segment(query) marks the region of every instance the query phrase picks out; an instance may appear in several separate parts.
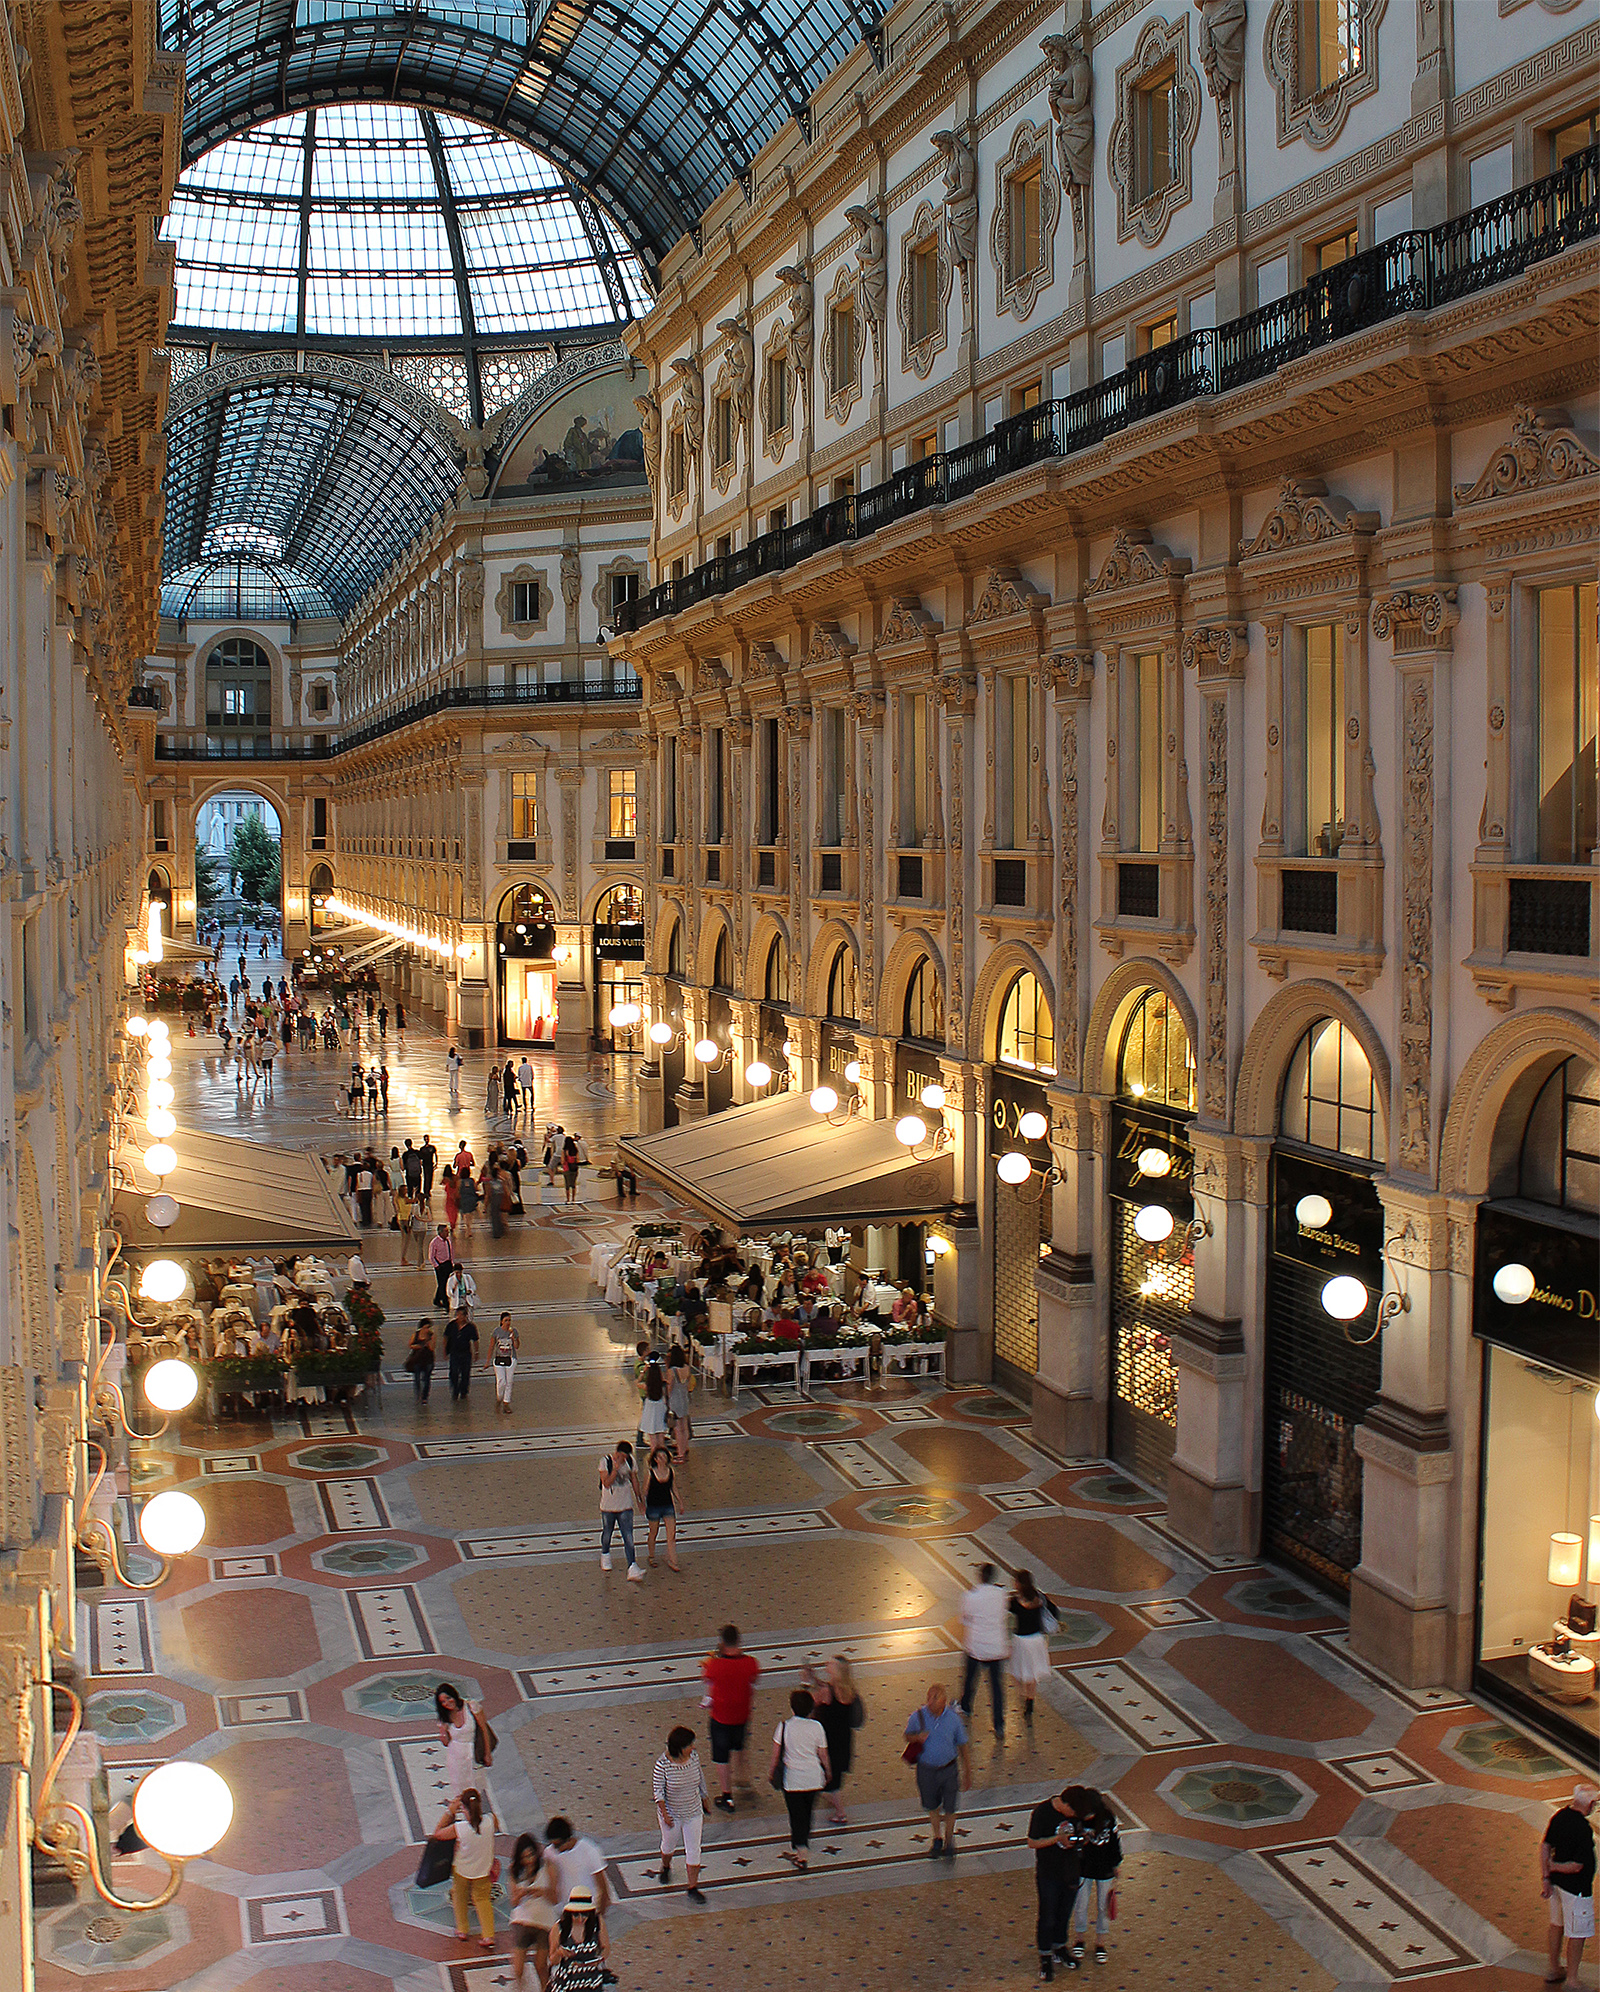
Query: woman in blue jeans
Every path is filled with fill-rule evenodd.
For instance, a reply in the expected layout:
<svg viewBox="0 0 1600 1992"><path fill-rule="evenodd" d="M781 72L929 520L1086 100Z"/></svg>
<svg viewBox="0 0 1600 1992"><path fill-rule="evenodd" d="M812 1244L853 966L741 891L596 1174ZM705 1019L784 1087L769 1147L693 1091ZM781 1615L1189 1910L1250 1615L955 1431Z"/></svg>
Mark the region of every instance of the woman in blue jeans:
<svg viewBox="0 0 1600 1992"><path fill-rule="evenodd" d="M602 1459L600 1471L601 1551L599 1564L604 1572L612 1568L610 1549L614 1530L620 1525L624 1548L628 1558L628 1578L633 1581L642 1581L645 1573L636 1560L633 1535L634 1509L641 1504L632 1446L625 1440L620 1442Z"/></svg>

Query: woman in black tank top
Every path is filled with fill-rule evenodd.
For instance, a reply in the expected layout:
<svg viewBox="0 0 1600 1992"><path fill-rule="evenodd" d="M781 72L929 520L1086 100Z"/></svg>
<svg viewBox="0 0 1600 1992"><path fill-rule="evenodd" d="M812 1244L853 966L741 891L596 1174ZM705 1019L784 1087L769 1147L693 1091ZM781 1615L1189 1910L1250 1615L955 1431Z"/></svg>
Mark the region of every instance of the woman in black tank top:
<svg viewBox="0 0 1600 1992"><path fill-rule="evenodd" d="M655 1447L651 1454L649 1471L644 1488L645 1513L649 1526L647 1561L653 1567L658 1532L663 1522L667 1528L667 1566L676 1573L680 1567L676 1558L677 1525L681 1504L676 1488L671 1454L663 1443Z"/></svg>

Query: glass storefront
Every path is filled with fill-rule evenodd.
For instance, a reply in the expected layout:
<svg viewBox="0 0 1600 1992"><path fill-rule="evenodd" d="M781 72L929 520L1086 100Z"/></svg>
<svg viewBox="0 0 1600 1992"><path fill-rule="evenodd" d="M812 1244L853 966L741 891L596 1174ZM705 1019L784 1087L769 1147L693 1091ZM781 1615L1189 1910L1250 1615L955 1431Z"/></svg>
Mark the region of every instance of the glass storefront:
<svg viewBox="0 0 1600 1992"><path fill-rule="evenodd" d="M555 913L544 893L535 887L523 886L505 894L497 914L496 958L501 1044L549 1044L556 1036L558 1020Z"/></svg>
<svg viewBox="0 0 1600 1992"><path fill-rule="evenodd" d="M1022 1132L1023 1116L1039 1114L1048 1130L1050 1106L1044 1081L999 1063L988 1070L990 1157L1018 1151L1026 1155L1035 1171L1026 1182L1015 1186L996 1180L993 1233L994 1376L1030 1404L1039 1361L1037 1269L1042 1250L1049 1246L1053 1227L1053 1200L1047 1177L1054 1160L1047 1133L1030 1137ZM1049 1012L1043 1011L1043 1042L1049 1044Z"/></svg>

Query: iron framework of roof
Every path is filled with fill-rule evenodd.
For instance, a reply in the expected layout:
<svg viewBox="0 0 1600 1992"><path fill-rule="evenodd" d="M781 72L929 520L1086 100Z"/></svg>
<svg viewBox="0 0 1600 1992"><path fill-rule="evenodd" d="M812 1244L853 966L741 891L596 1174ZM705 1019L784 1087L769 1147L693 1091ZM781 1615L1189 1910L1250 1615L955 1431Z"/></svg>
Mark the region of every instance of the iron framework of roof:
<svg viewBox="0 0 1600 1992"><path fill-rule="evenodd" d="M478 120L536 147L613 217L650 271L732 180L746 178L760 147L792 118L808 130L810 94L838 60L862 39L877 45L881 14L874 0L563 0L484 0L484 4L378 8L363 0L161 0L162 41L185 54L188 79L182 158L186 165L229 136L313 103L385 101L423 106Z"/></svg>

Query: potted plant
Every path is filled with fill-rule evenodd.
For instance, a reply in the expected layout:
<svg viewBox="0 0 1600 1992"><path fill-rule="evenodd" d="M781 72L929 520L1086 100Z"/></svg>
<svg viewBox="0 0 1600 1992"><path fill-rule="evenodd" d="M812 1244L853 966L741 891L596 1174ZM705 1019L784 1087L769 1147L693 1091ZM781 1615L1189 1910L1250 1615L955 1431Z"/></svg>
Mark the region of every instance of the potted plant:
<svg viewBox="0 0 1600 1992"><path fill-rule="evenodd" d="M286 1366L281 1357L267 1352L251 1356L233 1356L213 1357L199 1365L208 1387L220 1392L280 1389Z"/></svg>
<svg viewBox="0 0 1600 1992"><path fill-rule="evenodd" d="M352 1289L345 1304L352 1327L359 1337L375 1339L386 1317L369 1291Z"/></svg>

